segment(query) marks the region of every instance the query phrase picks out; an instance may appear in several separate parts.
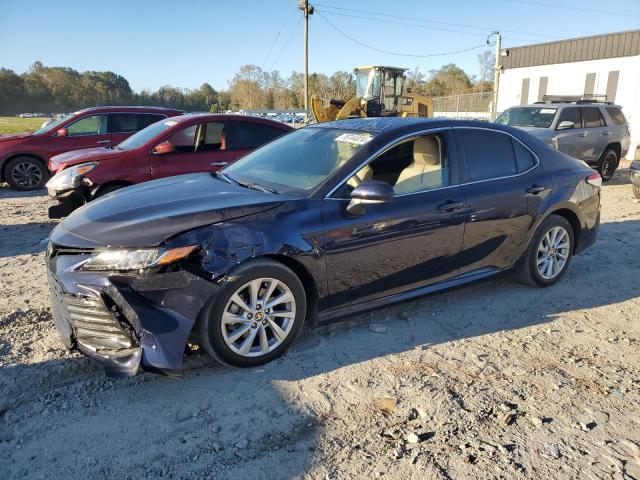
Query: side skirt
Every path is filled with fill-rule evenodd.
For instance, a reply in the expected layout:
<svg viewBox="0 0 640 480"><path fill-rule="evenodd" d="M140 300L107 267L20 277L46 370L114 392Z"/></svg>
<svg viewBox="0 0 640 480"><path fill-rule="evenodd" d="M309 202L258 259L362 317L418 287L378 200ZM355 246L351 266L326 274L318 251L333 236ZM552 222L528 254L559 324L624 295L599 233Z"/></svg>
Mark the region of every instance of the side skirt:
<svg viewBox="0 0 640 480"><path fill-rule="evenodd" d="M336 318L390 305L432 293L460 286L498 274L506 270L495 268L486 268L455 277L450 280L423 287L405 292L383 297L373 300L343 307L339 307L318 313L318 324L324 324Z"/></svg>

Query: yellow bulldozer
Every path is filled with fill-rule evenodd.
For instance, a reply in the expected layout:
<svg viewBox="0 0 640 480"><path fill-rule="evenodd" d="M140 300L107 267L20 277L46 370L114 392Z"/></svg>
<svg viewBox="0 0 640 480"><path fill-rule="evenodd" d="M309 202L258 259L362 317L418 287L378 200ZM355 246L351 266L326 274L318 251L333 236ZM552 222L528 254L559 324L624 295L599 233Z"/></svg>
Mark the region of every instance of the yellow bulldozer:
<svg viewBox="0 0 640 480"><path fill-rule="evenodd" d="M415 94L404 88L405 76L406 69L386 66L367 66L354 68L356 83L356 97L347 100L339 99L323 99L314 94L311 98L311 107L314 118L318 122L324 122L351 118L366 117L399 116L408 117L412 116L433 117L433 108L431 100L424 96Z"/></svg>

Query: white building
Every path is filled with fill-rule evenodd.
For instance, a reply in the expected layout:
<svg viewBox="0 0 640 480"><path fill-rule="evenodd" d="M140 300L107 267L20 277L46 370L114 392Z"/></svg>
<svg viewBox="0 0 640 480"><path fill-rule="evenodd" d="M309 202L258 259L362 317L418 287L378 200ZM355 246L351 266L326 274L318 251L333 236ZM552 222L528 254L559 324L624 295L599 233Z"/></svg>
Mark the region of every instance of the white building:
<svg viewBox="0 0 640 480"><path fill-rule="evenodd" d="M627 159L640 158L640 101L640 30L606 34L512 48L502 49L500 59L501 70L497 108L499 113L512 106L530 104L542 100L543 95L606 95L606 100L620 105L630 125L632 142Z"/></svg>

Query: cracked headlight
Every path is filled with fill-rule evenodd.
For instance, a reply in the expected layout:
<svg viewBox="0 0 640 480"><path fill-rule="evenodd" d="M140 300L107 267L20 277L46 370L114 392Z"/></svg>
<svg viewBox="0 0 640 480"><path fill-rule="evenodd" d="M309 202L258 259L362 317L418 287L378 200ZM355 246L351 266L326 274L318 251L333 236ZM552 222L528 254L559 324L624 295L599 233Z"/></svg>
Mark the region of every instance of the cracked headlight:
<svg viewBox="0 0 640 480"><path fill-rule="evenodd" d="M78 186L83 175L95 169L100 164L97 162L90 162L86 163L80 164L61 170L49 180L46 185L47 189L57 191L70 189Z"/></svg>
<svg viewBox="0 0 640 480"><path fill-rule="evenodd" d="M198 246L188 246L171 249L157 248L129 250L123 249L104 250L88 260L80 266L80 270L91 271L125 271L142 269L164 265L177 261L186 257L196 250Z"/></svg>

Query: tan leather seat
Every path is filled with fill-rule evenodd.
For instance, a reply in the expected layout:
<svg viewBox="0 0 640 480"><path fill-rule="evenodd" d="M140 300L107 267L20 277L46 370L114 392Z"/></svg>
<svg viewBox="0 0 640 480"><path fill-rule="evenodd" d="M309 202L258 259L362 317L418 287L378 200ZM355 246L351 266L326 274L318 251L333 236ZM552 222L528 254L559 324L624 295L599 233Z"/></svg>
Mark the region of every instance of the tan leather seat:
<svg viewBox="0 0 640 480"><path fill-rule="evenodd" d="M413 147L413 162L402 171L394 187L395 193L407 193L442 186L442 177L441 150L440 139L436 136L428 136L415 139Z"/></svg>

